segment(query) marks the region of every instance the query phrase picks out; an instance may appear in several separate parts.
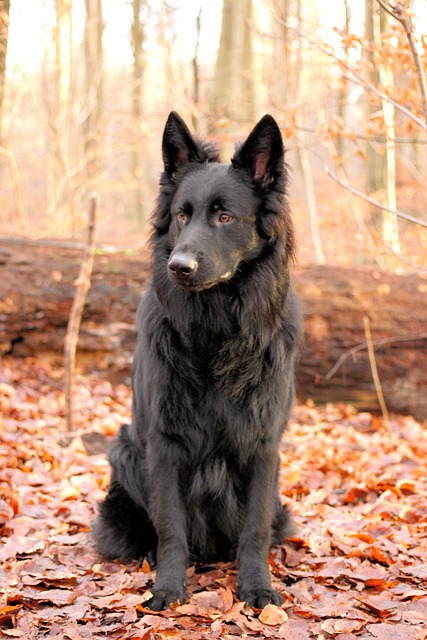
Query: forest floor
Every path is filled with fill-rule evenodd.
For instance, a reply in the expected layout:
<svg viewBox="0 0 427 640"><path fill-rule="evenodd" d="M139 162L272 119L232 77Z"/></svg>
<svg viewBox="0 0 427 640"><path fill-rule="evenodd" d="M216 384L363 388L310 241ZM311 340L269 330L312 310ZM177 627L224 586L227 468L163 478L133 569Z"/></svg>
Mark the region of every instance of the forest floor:
<svg viewBox="0 0 427 640"><path fill-rule="evenodd" d="M38 361L5 359L0 370L0 539L0 638L68 640L122 638L162 640L171 637L191 639L260 637L293 640L330 639L427 640L427 428L410 417L392 416L390 432L378 417L336 405L318 409L308 405L296 406L282 445L281 492L294 514L296 534L271 553L270 563L274 587L283 595L283 606L269 605L261 611L246 610L236 598L236 565L192 566L188 571L188 601L160 613L144 608L154 576L147 563L106 562L95 550L90 530L97 504L108 486L109 470L105 455L106 444L122 422L128 421L130 412L130 389L92 376L80 376L76 383L77 429L72 435L65 432L62 371Z"/></svg>

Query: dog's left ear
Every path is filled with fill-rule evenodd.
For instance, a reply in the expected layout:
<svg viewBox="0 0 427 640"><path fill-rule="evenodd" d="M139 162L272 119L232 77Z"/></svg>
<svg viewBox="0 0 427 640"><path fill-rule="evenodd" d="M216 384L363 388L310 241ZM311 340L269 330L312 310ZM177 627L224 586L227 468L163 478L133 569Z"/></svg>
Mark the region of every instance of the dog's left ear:
<svg viewBox="0 0 427 640"><path fill-rule="evenodd" d="M241 147L237 149L235 154L231 162L237 168L246 168L250 173L253 180L265 189L277 181L278 178L284 174L284 148L280 130L276 122L272 116L267 114L257 124Z"/></svg>

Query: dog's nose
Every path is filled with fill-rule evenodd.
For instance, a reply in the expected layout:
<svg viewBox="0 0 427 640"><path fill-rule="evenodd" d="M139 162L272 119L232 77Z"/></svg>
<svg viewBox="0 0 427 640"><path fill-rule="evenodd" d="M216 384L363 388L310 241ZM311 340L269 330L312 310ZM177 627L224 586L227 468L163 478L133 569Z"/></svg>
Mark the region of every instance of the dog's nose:
<svg viewBox="0 0 427 640"><path fill-rule="evenodd" d="M192 275L196 272L198 265L197 259L193 255L189 254L181 253L177 253L170 258L168 265L169 270L176 276L182 278L186 278Z"/></svg>

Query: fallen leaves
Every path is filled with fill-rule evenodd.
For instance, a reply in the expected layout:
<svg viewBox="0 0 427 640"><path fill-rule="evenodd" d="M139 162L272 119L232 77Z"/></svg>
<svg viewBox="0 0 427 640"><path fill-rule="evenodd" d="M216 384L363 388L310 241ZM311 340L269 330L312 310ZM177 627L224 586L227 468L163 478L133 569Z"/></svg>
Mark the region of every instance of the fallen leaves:
<svg viewBox="0 0 427 640"><path fill-rule="evenodd" d="M177 637L189 640L262 637L289 640L401 640L427 640L427 430L410 417L393 417L391 434L384 431L380 420L367 414L358 414L348 407L329 406L321 411L309 406L297 406L282 445L280 482L282 494L294 513L297 533L271 554L270 563L274 586L283 596L283 606L268 605L261 611L248 610L236 599L237 571L235 564L197 565L188 569L188 601L157 614L144 607L155 576L147 562L124 564L106 561L95 552L90 530L97 504L108 486L109 470L104 451L112 435L130 414L130 391L125 386L115 386L94 377L81 377L77 384L78 432L65 434L61 372L41 362L6 359L0 374L0 591L0 638L79 640L108 638L158 640Z"/></svg>
<svg viewBox="0 0 427 640"><path fill-rule="evenodd" d="M259 620L265 624L275 626L283 624L288 618L288 614L276 605L270 604L264 607L259 616Z"/></svg>

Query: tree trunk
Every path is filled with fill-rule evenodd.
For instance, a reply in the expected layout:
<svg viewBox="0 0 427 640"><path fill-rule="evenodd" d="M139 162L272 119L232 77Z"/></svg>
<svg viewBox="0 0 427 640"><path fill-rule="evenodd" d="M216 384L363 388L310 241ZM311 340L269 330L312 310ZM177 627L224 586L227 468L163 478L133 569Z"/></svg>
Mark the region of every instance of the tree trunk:
<svg viewBox="0 0 427 640"><path fill-rule="evenodd" d="M215 73L210 98L210 102L214 118L222 114L233 122L253 123L255 108L254 70L252 25L253 13L252 0L224 0L220 44L215 69Z"/></svg>
<svg viewBox="0 0 427 640"><path fill-rule="evenodd" d="M74 198L72 192L68 167L67 140L70 133L68 129L71 87L72 45L72 0L55 0L56 21L55 26L55 66L54 91L52 96L47 97L49 126L47 141L47 191L48 227L51 232L57 232L58 228L62 226L64 220L69 220L71 233L74 234L75 224Z"/></svg>
<svg viewBox="0 0 427 640"><path fill-rule="evenodd" d="M301 300L305 318L305 342L298 369L298 394L301 399L311 398L318 402L348 402L360 409L378 410L379 406L368 353L368 342L364 327L368 317L379 377L388 411L410 413L420 419L427 419L427 278L415 275L396 275L369 268L344 268L312 266L298 269L293 274L294 287ZM9 353L16 356L61 356L66 328L74 294L74 285L82 255L82 249L45 242L5 241L0 243L0 263L3 269L0 284L0 354ZM150 276L148 254L98 253L95 258L91 285L81 324L78 360L81 366L96 368L108 366L128 373L135 345L135 314L138 302Z"/></svg>
<svg viewBox="0 0 427 640"><path fill-rule="evenodd" d="M100 122L103 104L103 45L102 41L103 31L102 0L85 0L86 17L84 37L85 55L85 73L86 107L87 115L84 124L86 165L89 190L93 189L97 184L99 179L100 165Z"/></svg>
<svg viewBox="0 0 427 640"><path fill-rule="evenodd" d="M145 0L132 0L133 14L133 20L131 30L131 43L133 54L133 60L132 109L132 115L134 123L134 130L139 133L142 121L142 108L141 104L144 69L144 55L143 51L144 35L144 27L141 21L141 11L143 6L145 6ZM141 227L144 221L143 210L142 171L142 153L140 136L137 135L131 149L131 165L130 170L131 174L133 198L133 215Z"/></svg>
<svg viewBox="0 0 427 640"><path fill-rule="evenodd" d="M386 205L393 210L397 210L396 177L396 146L394 141L395 135L395 107L388 101L383 99L381 103L386 135L387 135L385 161L385 171ZM383 237L386 246L390 247L395 254L400 254L400 246L397 216L389 212L383 211L382 225ZM392 68L389 65L379 64L379 78L382 89L391 92L394 84L394 77ZM378 36L381 43L383 39L383 32L387 29L388 16L382 7L379 7L381 17L381 11L384 15L381 25L381 32Z"/></svg>
<svg viewBox="0 0 427 640"><path fill-rule="evenodd" d="M394 106L386 100L381 100L381 107L387 139L385 154L378 153L372 144L368 141L367 150L367 173L368 193L384 191L388 207L394 210L397 208L396 195L396 159L394 138L395 134L395 121ZM378 5L374 0L365 0L365 37L368 42L365 53L371 69L369 80L376 86L381 86L383 91L389 89L394 83L392 70L382 64L377 67L373 49L380 49L382 45L382 34L387 26L387 14L383 7ZM395 254L399 254L400 249L397 217L389 212L382 212L381 217L382 236L386 246L390 247ZM378 112L378 106L370 104L368 108L368 122L372 114ZM376 209L372 213L374 218L378 218L378 213ZM369 50L369 42L373 48Z"/></svg>
<svg viewBox="0 0 427 640"><path fill-rule="evenodd" d="M338 115L345 128L346 125L346 109L348 96L347 85L347 80L344 72L342 72L341 78L338 89L337 96L338 101L337 110ZM350 32L351 15L350 14L349 0L344 0L345 21L344 22L343 34L347 36ZM338 156L341 164L343 162L345 153L345 139L340 133L337 139L337 143L336 147Z"/></svg>
<svg viewBox="0 0 427 640"><path fill-rule="evenodd" d="M203 6L201 3L196 20L196 41L194 53L192 61L193 80L192 111L191 115L193 128L197 132L199 128L200 100L200 72L199 55L201 35L201 19Z"/></svg>
<svg viewBox="0 0 427 640"><path fill-rule="evenodd" d="M6 69L6 61L8 45L9 22L10 8L10 0L0 0L0 146L2 143L1 138L2 118L3 112L4 92Z"/></svg>
<svg viewBox="0 0 427 640"><path fill-rule="evenodd" d="M375 66L374 55L374 44L379 42L380 31L379 20L376 14L377 5L375 0L365 0L365 34L366 46L364 50L364 54L370 70L368 80L378 87L379 82L379 73ZM384 188L385 164L385 156L377 153L373 144L369 140L367 143L367 161L366 165L367 175L367 189L368 193L374 193ZM366 107L366 121L369 122L373 113L378 112L378 105L368 103Z"/></svg>

